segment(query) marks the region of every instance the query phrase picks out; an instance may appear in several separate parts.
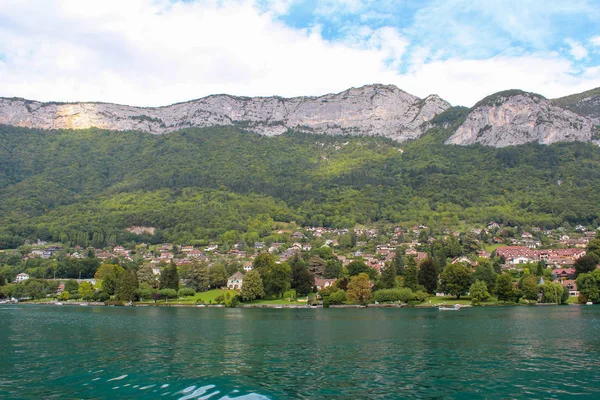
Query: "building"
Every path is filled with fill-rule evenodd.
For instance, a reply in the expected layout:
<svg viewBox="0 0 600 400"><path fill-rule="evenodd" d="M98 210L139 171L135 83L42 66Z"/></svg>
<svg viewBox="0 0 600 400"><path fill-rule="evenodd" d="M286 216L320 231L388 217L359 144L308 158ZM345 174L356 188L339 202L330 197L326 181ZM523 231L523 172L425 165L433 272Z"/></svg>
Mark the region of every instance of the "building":
<svg viewBox="0 0 600 400"><path fill-rule="evenodd" d="M16 275L15 282L21 282L29 279L29 275L24 273L20 273Z"/></svg>
<svg viewBox="0 0 600 400"><path fill-rule="evenodd" d="M239 271L229 277L227 284L228 289L234 290L238 290L242 288L243 282L243 274Z"/></svg>
<svg viewBox="0 0 600 400"><path fill-rule="evenodd" d="M318 289L316 290L321 290L331 286L336 282L336 279L325 279L315 278L314 281L314 286Z"/></svg>

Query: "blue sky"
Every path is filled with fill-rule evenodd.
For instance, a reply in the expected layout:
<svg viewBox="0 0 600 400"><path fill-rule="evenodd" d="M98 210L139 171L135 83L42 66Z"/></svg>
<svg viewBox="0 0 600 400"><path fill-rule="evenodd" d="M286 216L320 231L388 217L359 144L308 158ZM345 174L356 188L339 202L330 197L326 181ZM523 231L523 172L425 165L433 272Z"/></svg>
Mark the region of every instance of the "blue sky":
<svg viewBox="0 0 600 400"><path fill-rule="evenodd" d="M63 101L91 100L150 106L167 104L219 93L258 96L279 95L283 96L318 95L372 83L394 84L410 93L423 97L435 92L455 105L472 105L481 98L496 91L517 88L555 97L600 87L600 0L480 0L370 1L348 0L104 0L2 0L0 7L0 95Z"/></svg>

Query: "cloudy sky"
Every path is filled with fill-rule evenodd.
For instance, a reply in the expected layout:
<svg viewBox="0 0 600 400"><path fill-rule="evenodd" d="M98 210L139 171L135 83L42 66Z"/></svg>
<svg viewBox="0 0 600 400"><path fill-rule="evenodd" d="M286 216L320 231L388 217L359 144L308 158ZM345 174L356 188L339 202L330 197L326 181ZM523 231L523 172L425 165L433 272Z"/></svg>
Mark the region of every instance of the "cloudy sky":
<svg viewBox="0 0 600 400"><path fill-rule="evenodd" d="M164 105L219 93L253 96L279 96L318 95L373 83L393 84L421 98L435 92L455 105L472 105L484 96L500 90L516 88L556 97L600 87L600 0L382 0L378 1L332 0L0 0L0 96L13 96L48 101L99 101L148 106Z"/></svg>

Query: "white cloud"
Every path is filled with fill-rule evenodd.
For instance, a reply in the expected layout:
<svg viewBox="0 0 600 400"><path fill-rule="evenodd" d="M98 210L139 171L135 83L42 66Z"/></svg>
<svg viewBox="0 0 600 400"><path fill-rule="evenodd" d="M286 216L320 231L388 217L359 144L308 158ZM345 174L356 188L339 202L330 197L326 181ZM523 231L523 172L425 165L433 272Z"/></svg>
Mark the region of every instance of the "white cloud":
<svg viewBox="0 0 600 400"><path fill-rule="evenodd" d="M581 60L587 57L588 53L587 49L578 42L572 39L566 39L565 42L569 45L570 49L570 53L576 61L577 60Z"/></svg>
<svg viewBox="0 0 600 400"><path fill-rule="evenodd" d="M590 42L593 46L600 47L600 36L595 36L590 39Z"/></svg>
<svg viewBox="0 0 600 400"><path fill-rule="evenodd" d="M586 90L600 85L600 73L592 68L581 71L575 77L573 63L550 53L522 56L509 53L485 60L445 59L439 50L411 43L394 28L347 27L344 38L332 42L324 39L318 25L307 29L294 29L277 20L277 16L289 9L291 2L287 0L272 0L255 3L250 0L214 0L173 3L168 0L106 0L99 2L72 0L50 0L35 3L19 0L3 0L0 4L0 56L0 96L15 96L47 101L68 101L89 100L151 106L169 104L218 93L253 96L279 95L284 96L319 95L371 83L390 83L421 97L435 92L454 104L471 105L488 94L510 88L521 88L552 97ZM409 71L399 73L404 58ZM357 2L342 0L352 7L358 7ZM412 45L413 49L409 56L406 50Z"/></svg>
<svg viewBox="0 0 600 400"><path fill-rule="evenodd" d="M472 106L476 102L489 94L508 89L519 89L539 93L549 98L553 98L584 91L600 86L600 68L588 68L579 75L573 75L573 63L568 60L543 54L535 55L515 57L499 56L484 60L464 60L460 59L440 60L422 64L396 79L393 83L404 89L421 97L431 93L436 93L456 105Z"/></svg>

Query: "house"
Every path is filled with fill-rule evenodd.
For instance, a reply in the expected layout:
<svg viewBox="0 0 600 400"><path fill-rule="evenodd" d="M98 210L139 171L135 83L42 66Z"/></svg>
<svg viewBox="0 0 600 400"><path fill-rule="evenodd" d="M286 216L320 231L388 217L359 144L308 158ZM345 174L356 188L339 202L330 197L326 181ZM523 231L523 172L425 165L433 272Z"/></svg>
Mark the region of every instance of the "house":
<svg viewBox="0 0 600 400"><path fill-rule="evenodd" d="M21 282L29 279L29 275L24 273L20 273L16 275L15 282Z"/></svg>
<svg viewBox="0 0 600 400"><path fill-rule="evenodd" d="M239 290L242 288L243 282L243 274L239 271L229 277L227 284L228 289L235 290Z"/></svg>
<svg viewBox="0 0 600 400"><path fill-rule="evenodd" d="M160 276L161 273L160 268L153 266L152 269L153 274L155 275Z"/></svg>
<svg viewBox="0 0 600 400"><path fill-rule="evenodd" d="M561 282L561 283L566 290L569 290L569 295L572 296L578 296L579 294L577 287L576 281L574 280L565 280Z"/></svg>
<svg viewBox="0 0 600 400"><path fill-rule="evenodd" d="M324 279L316 278L315 276L314 282L314 286L318 289L316 290L321 290L331 286L335 283L336 279Z"/></svg>
<svg viewBox="0 0 600 400"><path fill-rule="evenodd" d="M575 268L557 268L552 270L552 276L557 279L574 279L576 275L576 271Z"/></svg>
<svg viewBox="0 0 600 400"><path fill-rule="evenodd" d="M243 267L244 271L248 272L252 270L253 269L253 265L252 262L248 262L246 263L245 263Z"/></svg>

